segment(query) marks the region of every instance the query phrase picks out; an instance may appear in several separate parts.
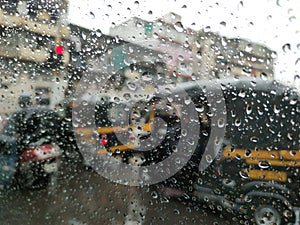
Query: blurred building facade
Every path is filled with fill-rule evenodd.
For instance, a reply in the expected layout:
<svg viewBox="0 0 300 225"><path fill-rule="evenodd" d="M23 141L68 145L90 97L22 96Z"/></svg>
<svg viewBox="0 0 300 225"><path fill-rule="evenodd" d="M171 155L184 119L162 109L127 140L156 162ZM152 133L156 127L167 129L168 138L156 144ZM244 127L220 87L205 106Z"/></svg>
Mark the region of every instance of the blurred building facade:
<svg viewBox="0 0 300 225"><path fill-rule="evenodd" d="M110 29L110 35L119 37L120 39L146 47L152 46L151 48L164 54L166 57L163 59L168 66L170 74L183 78L199 79L220 78L230 76L251 76L273 78L273 59L272 57L273 51L262 45L238 38L233 39L221 36L215 33L203 30L198 31L183 27L180 16L172 12L154 21L146 21L136 17L132 18L124 23Z"/></svg>
<svg viewBox="0 0 300 225"><path fill-rule="evenodd" d="M8 114L17 108L17 97L23 93L30 93L34 98L42 95L46 95L52 98L55 103L54 96L61 96L63 82L56 82L64 78L66 72L58 67L68 63L69 57L68 51L61 48L57 56L54 48L58 46L65 46L70 37L67 18L67 7L68 1L64 0L54 0L50 1L36 0L4 0L0 2L0 33L1 37L0 42L0 77L1 81L0 86L1 100L0 98L1 111ZM63 61L59 66L59 60Z"/></svg>
<svg viewBox="0 0 300 225"><path fill-rule="evenodd" d="M84 76L90 76L91 79L97 79L97 81L91 83L91 85L87 88L91 91L100 91L100 88L104 88L105 95L115 94L117 93L116 89L122 89L122 85L126 85L123 78L125 78L127 74L129 78L134 69L148 67L147 73L151 70L151 74L154 76L157 71L157 68L153 68L152 65L136 65L136 62L153 62L158 58L160 53L151 49L137 44L122 40L117 37L103 34L100 30L89 30L74 24L70 24L71 35L70 54L70 60L68 68L68 73L70 76L68 80L69 83L67 97L71 97L76 90L77 83ZM139 79L134 79L134 83L138 82ZM106 85L111 88L105 89Z"/></svg>
<svg viewBox="0 0 300 225"><path fill-rule="evenodd" d="M183 27L180 15L170 13L161 18L154 21L147 21L134 17L122 24L112 28L109 35L102 34L100 30L90 30L68 22L68 0L2 0L0 4L0 27L1 31L0 48L0 103L2 107L0 116L3 120L18 108L17 99L21 93L30 93L34 98L43 95L50 96L52 107L66 97L72 96L78 82L84 73L99 74L107 72L112 74L136 63L142 63L136 67L145 66L156 72L165 66L165 72L179 82L194 79L220 78L228 76L264 76L268 78L273 78L273 64L272 51L264 46L244 40L226 38L211 32L207 32L203 30L197 31ZM105 71L104 65L111 65L112 71ZM159 66L155 68L143 62L148 62Z"/></svg>
<svg viewBox="0 0 300 225"><path fill-rule="evenodd" d="M67 44L70 38L70 31L68 25L67 16L68 0L53 0L49 1L37 0L4 0L0 2L0 28L1 32L0 47L0 90L1 118L3 119L18 108L17 100L19 95L23 93L31 94L33 98L43 95L50 97L52 104L55 104L56 98L62 96L65 83L57 81L63 81L66 74L64 69L62 69L65 65L69 63L69 54L67 50ZM55 49L60 45L65 47L59 47L60 51L58 56Z"/></svg>

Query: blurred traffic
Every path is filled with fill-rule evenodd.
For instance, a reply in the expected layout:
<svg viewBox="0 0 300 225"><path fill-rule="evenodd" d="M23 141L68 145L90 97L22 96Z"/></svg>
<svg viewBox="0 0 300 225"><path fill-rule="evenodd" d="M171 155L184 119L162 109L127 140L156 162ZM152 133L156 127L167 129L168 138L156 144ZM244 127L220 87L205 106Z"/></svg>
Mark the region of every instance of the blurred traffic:
<svg viewBox="0 0 300 225"><path fill-rule="evenodd" d="M104 34L98 29L91 30L68 22L68 1L17 0L0 2L0 15L1 32L0 49L0 92L1 96L0 125L0 217L4 224L100 224L164 224L289 224L300 225L300 194L299 190L300 140L299 91L291 85L282 84L275 79L274 68L277 53L266 46L240 38L229 38L206 29L196 30L183 26L180 15L172 12L150 22L134 16L124 23L112 26L109 35ZM290 44L284 44L283 49L290 48Z"/></svg>

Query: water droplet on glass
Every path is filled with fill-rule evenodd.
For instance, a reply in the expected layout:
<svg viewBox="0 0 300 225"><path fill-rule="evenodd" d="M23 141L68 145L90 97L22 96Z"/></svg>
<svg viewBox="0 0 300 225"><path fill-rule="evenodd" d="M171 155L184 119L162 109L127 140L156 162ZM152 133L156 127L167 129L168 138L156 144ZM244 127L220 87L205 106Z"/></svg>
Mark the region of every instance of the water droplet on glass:
<svg viewBox="0 0 300 225"><path fill-rule="evenodd" d="M282 48L285 53L291 50L291 45L288 43L287 43L283 45Z"/></svg>
<svg viewBox="0 0 300 225"><path fill-rule="evenodd" d="M179 32L183 32L184 30L184 28L181 22L179 21L174 24L174 28Z"/></svg>
<svg viewBox="0 0 300 225"><path fill-rule="evenodd" d="M182 55L178 55L177 59L180 61L184 61L184 57Z"/></svg>
<svg viewBox="0 0 300 225"><path fill-rule="evenodd" d="M95 33L97 37L101 37L102 35L101 29L100 31L98 28L98 31L97 29Z"/></svg>
<svg viewBox="0 0 300 225"><path fill-rule="evenodd" d="M217 207L218 211L222 211L222 209L223 209L221 205L218 205ZM214 225L218 225L219 224L215 222Z"/></svg>
<svg viewBox="0 0 300 225"><path fill-rule="evenodd" d="M202 105L200 106L198 106L195 108L197 112L203 112L204 110L204 106Z"/></svg>
<svg viewBox="0 0 300 225"><path fill-rule="evenodd" d="M199 50L196 54L197 59L202 59L202 54Z"/></svg>
<svg viewBox="0 0 300 225"><path fill-rule="evenodd" d="M277 108L277 106L275 104L273 108L275 113L278 114L280 113L280 108Z"/></svg>
<svg viewBox="0 0 300 225"><path fill-rule="evenodd" d="M180 211L178 209L174 209L174 213L178 215L179 213L180 215Z"/></svg>
<svg viewBox="0 0 300 225"><path fill-rule="evenodd" d="M242 159L241 155L237 154L236 153L235 157L237 160L241 160Z"/></svg>
<svg viewBox="0 0 300 225"><path fill-rule="evenodd" d="M186 98L185 96L184 102L187 106L188 105L192 102L190 97L188 95Z"/></svg>
<svg viewBox="0 0 300 225"><path fill-rule="evenodd" d="M265 73L261 73L260 76L261 79L266 81L267 79L268 81L268 75Z"/></svg>
<svg viewBox="0 0 300 225"><path fill-rule="evenodd" d="M158 33L154 32L153 35L154 38L159 38L159 37Z"/></svg>
<svg viewBox="0 0 300 225"><path fill-rule="evenodd" d="M207 156L206 154L206 158L205 156L207 162L210 163L212 163L213 159L211 155L209 153Z"/></svg>
<svg viewBox="0 0 300 225"><path fill-rule="evenodd" d="M254 47L250 44L248 44L245 49L246 52L252 52L253 48Z"/></svg>
<svg viewBox="0 0 300 225"><path fill-rule="evenodd" d="M250 139L251 142L253 142L257 143L259 139L255 136L252 136Z"/></svg>
<svg viewBox="0 0 300 225"><path fill-rule="evenodd" d="M245 171L240 171L239 174L242 178L247 179L249 178L249 176L247 172Z"/></svg>
<svg viewBox="0 0 300 225"><path fill-rule="evenodd" d="M94 19L95 18L95 14L92 12L90 12L91 18Z"/></svg>
<svg viewBox="0 0 300 225"><path fill-rule="evenodd" d="M244 197L245 202L250 203L252 201L252 197L247 195L246 194L245 199Z"/></svg>
<svg viewBox="0 0 300 225"><path fill-rule="evenodd" d="M240 92L239 92L238 96L244 98L246 95L246 93L242 91Z"/></svg>
<svg viewBox="0 0 300 225"><path fill-rule="evenodd" d="M258 165L260 168L265 169L269 168L270 166L270 165L269 161L265 160L263 160L259 162Z"/></svg>
<svg viewBox="0 0 300 225"><path fill-rule="evenodd" d="M285 210L283 213L284 217L287 218L291 218L293 216L293 212L289 210ZM289 202L286 202L288 203L285 203L287 206Z"/></svg>
<svg viewBox="0 0 300 225"><path fill-rule="evenodd" d="M289 101L290 105L296 105L298 101L295 97L294 99L292 99Z"/></svg>
<svg viewBox="0 0 300 225"><path fill-rule="evenodd" d="M226 22L225 21L221 21L223 22L220 22L220 26L221 25L225 27L226 26Z"/></svg>
<svg viewBox="0 0 300 225"><path fill-rule="evenodd" d="M181 135L185 137L186 135L187 137L187 130L186 129L182 129L181 134Z"/></svg>
<svg viewBox="0 0 300 225"><path fill-rule="evenodd" d="M124 108L124 111L129 112L131 108L127 106Z"/></svg>
<svg viewBox="0 0 300 225"><path fill-rule="evenodd" d="M277 58L277 52L273 51L272 50L271 56L273 59Z"/></svg>
<svg viewBox="0 0 300 225"><path fill-rule="evenodd" d="M152 191L154 192L151 192L151 197L155 199L159 198L158 197L158 193L156 191Z"/></svg>
<svg viewBox="0 0 300 225"><path fill-rule="evenodd" d="M276 0L276 4L281 7L282 6L280 2L282 0Z"/></svg>
<svg viewBox="0 0 300 225"><path fill-rule="evenodd" d="M173 98L171 97L167 97L167 99L169 102L173 102Z"/></svg>
<svg viewBox="0 0 300 225"><path fill-rule="evenodd" d="M251 81L251 85L255 87L257 83L255 81Z"/></svg>
<svg viewBox="0 0 300 225"><path fill-rule="evenodd" d="M296 17L295 16L291 16L289 19L290 22L292 22L296 20Z"/></svg>
<svg viewBox="0 0 300 225"><path fill-rule="evenodd" d="M237 118L235 121L235 126L237 126L237 127L241 125L241 120Z"/></svg>
<svg viewBox="0 0 300 225"><path fill-rule="evenodd" d="M181 159L180 158L176 158L175 163L175 164L180 165L181 163ZM174 180L176 181L176 179ZM175 182L175 183L176 183L177 182Z"/></svg>
<svg viewBox="0 0 300 225"><path fill-rule="evenodd" d="M248 115L252 113L252 107L249 103L246 108L246 112Z"/></svg>
<svg viewBox="0 0 300 225"><path fill-rule="evenodd" d="M119 103L120 102L120 98L117 96L116 95L113 99L114 102Z"/></svg>
<svg viewBox="0 0 300 225"><path fill-rule="evenodd" d="M245 155L246 157L250 157L252 152L251 150L245 150Z"/></svg>
<svg viewBox="0 0 300 225"><path fill-rule="evenodd" d="M194 145L195 143L195 141L191 138L192 139L188 139L187 141L189 145Z"/></svg>
<svg viewBox="0 0 300 225"><path fill-rule="evenodd" d="M128 81L127 86L131 91L135 91L137 87L135 83L133 82L129 82Z"/></svg>
<svg viewBox="0 0 300 225"><path fill-rule="evenodd" d="M211 31L211 27L210 26L206 26L204 29L204 32L210 32Z"/></svg>
<svg viewBox="0 0 300 225"><path fill-rule="evenodd" d="M218 119L218 126L219 128L223 128L225 126L225 122L224 119L220 118L222 119Z"/></svg>
<svg viewBox="0 0 300 225"><path fill-rule="evenodd" d="M293 150L289 151L289 152L292 157L296 157L295 156L297 153L297 151L294 151Z"/></svg>

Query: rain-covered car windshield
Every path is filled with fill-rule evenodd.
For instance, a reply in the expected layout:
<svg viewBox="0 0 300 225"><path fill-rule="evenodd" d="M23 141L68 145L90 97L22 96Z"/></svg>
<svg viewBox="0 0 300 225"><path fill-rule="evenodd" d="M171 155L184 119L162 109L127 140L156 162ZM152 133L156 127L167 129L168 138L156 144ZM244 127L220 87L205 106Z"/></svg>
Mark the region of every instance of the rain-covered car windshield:
<svg viewBox="0 0 300 225"><path fill-rule="evenodd" d="M158 2L146 0L135 1L87 0L1 0L0 5L0 219L0 224L9 225L27 224L88 225L111 224L137 225L164 224L211 224L300 225L300 182L299 178L300 156L300 8L297 0L187 1L166 0Z"/></svg>

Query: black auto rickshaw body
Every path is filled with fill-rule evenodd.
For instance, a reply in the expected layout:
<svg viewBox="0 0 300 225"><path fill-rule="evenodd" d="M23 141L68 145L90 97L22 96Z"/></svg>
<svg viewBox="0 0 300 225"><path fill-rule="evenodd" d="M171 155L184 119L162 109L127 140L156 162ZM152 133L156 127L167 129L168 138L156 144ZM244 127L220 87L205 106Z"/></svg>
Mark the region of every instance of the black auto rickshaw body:
<svg viewBox="0 0 300 225"><path fill-rule="evenodd" d="M96 122L101 143L98 153L103 154L108 152L116 156L122 158L123 162L129 163L132 156L139 155L141 159L141 165L147 165L158 162L170 156L174 150L179 151L176 147L183 135L182 128L183 117L182 112L188 102L192 102L198 114L198 121L184 121L190 123L198 123L201 129L193 131L199 133L195 151L186 165L173 176L159 184L158 188L170 187L179 191L192 199L196 197L210 201L231 210L246 213L243 219L251 221L257 224L294 224L299 221L300 191L299 169L300 165L300 117L299 96L297 92L273 80L266 80L245 77L211 81L202 81L171 85L157 89L151 98L136 101L134 105L128 108L129 112L124 114L126 110L126 103L107 100L96 104ZM199 165L207 150L208 143L213 134L213 127L221 126L215 122L221 119L224 124L224 137L216 137L221 143L218 153L212 156L208 167L204 170L199 170ZM214 96L214 89L222 93L221 97L225 107L221 108L224 118L212 118L218 116L212 101L208 98L209 92ZM139 151L143 140L154 134L165 137L150 151ZM160 127L153 122L157 117L166 122ZM180 102L174 101L174 96L179 99L189 97ZM117 123L118 118L127 123ZM120 140L120 134L125 139ZM140 131L135 134L134 130ZM126 118L121 117L126 114ZM134 119L134 115L139 119Z"/></svg>
<svg viewBox="0 0 300 225"><path fill-rule="evenodd" d="M289 88L275 81L267 81L249 78L221 80L216 86L221 85L226 107L226 130L221 150L209 167L203 171L197 171L199 163L205 149L207 137L212 134L211 111L203 92L206 84L199 82L186 87L183 91L188 93L195 105L203 104L204 111L199 115L201 126L201 132L197 148L188 165L175 175L175 181L171 179L165 183L169 186L175 187L207 200L216 201L221 205L240 211L244 211L249 216L249 220L258 224L293 224L299 221L300 194L299 190L300 184L299 174L300 158L300 119L299 94Z"/></svg>

